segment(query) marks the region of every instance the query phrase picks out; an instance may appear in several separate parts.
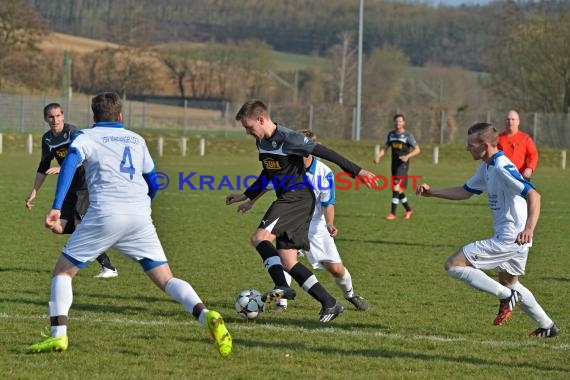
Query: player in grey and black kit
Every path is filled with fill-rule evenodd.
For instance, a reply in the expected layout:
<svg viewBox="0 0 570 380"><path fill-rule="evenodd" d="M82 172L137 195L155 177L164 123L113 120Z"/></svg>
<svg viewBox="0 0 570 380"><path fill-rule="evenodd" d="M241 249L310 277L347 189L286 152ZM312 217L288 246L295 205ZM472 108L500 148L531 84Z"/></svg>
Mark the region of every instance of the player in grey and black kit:
<svg viewBox="0 0 570 380"><path fill-rule="evenodd" d="M377 164L388 148L392 148L392 154L391 173L393 177L391 182L395 184L392 190L391 212L386 217L387 221L396 219L396 210L400 201L405 208L404 219L410 219L412 215L412 210L404 192L407 185L407 178L410 162L409 160L420 153L420 148L412 134L405 130L406 121L404 115L400 114L396 114L393 119L395 129L388 134L386 142L384 146L375 156L374 161Z"/></svg>
<svg viewBox="0 0 570 380"><path fill-rule="evenodd" d="M42 153L32 191L26 198L26 207L31 210L35 198L47 175L59 174L59 167L49 167L54 157L60 166L66 156L73 136L77 131L76 127L64 122L64 116L61 106L57 103L50 103L44 107L44 119L51 129L42 136ZM89 202L83 167L79 167L74 175L71 186L62 206L60 223L51 230L55 233L62 234L71 234L86 212ZM95 277L102 278L108 278L117 277L118 273L107 255L103 253L97 259L101 266L101 271Z"/></svg>
<svg viewBox="0 0 570 380"><path fill-rule="evenodd" d="M251 242L263 259L264 264L273 280L275 287L261 298L267 303L273 303L281 298L294 299L296 292L287 285L283 269L310 295L321 303L320 322L330 322L345 309L319 282L314 274L306 267L297 261L297 253L299 249L310 250L308 235L309 227L315 203L315 196L306 174L303 157L310 154L334 162L354 177L358 176L370 184L374 181L374 174L365 170L333 151L313 141L301 133L289 129L275 123L270 119L267 106L260 100L252 100L245 103L236 115L236 119L241 122L247 133L255 137L261 163L263 168L257 180L242 194L231 194L225 199L227 204L254 199L267 188L267 184L271 183L276 193L277 198L268 209L256 231L251 238ZM276 240L277 248L271 243Z"/></svg>

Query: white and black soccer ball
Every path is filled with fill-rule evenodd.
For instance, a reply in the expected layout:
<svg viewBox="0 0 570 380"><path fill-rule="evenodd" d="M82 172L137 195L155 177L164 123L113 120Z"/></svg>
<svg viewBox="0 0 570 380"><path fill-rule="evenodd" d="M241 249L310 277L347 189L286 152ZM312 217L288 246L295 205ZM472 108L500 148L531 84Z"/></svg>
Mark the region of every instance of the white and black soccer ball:
<svg viewBox="0 0 570 380"><path fill-rule="evenodd" d="M263 311L264 303L261 299L262 293L257 290L253 289L248 289L240 292L237 297L235 303L235 307L238 314L242 317L249 320L253 320L257 318Z"/></svg>

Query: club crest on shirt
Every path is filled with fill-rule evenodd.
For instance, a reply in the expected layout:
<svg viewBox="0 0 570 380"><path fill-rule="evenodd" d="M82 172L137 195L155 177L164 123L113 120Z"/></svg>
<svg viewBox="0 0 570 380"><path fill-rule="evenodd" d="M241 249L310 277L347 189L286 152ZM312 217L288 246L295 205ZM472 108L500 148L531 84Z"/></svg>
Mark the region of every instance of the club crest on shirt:
<svg viewBox="0 0 570 380"><path fill-rule="evenodd" d="M55 152L55 156L59 158L65 158L67 154L67 149L60 149L56 151Z"/></svg>
<svg viewBox="0 0 570 380"><path fill-rule="evenodd" d="M271 158L266 158L262 160L262 164L264 168L264 169L271 170L278 170L282 169L281 165L280 165L279 161L276 160Z"/></svg>

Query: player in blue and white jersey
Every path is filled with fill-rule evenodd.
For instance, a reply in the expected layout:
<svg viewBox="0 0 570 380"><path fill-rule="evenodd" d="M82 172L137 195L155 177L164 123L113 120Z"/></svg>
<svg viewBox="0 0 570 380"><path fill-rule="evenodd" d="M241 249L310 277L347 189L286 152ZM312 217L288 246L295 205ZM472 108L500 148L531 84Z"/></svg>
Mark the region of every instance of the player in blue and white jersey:
<svg viewBox="0 0 570 380"><path fill-rule="evenodd" d="M490 239L476 241L465 246L449 257L445 263L445 270L452 276L475 288L500 298L501 306L493 324L499 325L512 316L512 309L520 302L525 313L538 323L538 328L529 334L530 336L553 337L560 335L560 330L537 302L532 292L518 281L518 277L524 274L529 250L532 244L533 234L540 215L540 195L528 181L524 179L510 160L497 148L498 132L490 123L479 123L469 127L467 149L475 160L483 160L474 175L461 187L434 189L427 184L422 184L417 190L417 194L421 196L458 200L468 199L474 194L488 193L489 206L492 212L494 234ZM507 285L505 286L488 276L483 270L497 269Z"/></svg>
<svg viewBox="0 0 570 380"><path fill-rule="evenodd" d="M59 173L60 167L50 167L52 160L55 159L61 165L67 154L73 136L78 132L76 127L65 122L64 113L59 103L50 103L45 106L43 110L44 119L51 129L42 136L41 157L32 189L25 200L27 209L33 209L34 201L43 183L48 175L55 175ZM76 171L68 192L62 205L60 222L52 227L52 232L59 234L72 234L86 212L89 200L85 179L84 168L80 167ZM112 264L107 254L104 252L96 258L102 268L95 278L112 278L118 276L118 271Z"/></svg>
<svg viewBox="0 0 570 380"><path fill-rule="evenodd" d="M336 203L334 174L328 166L312 155L308 155L304 160L307 178L312 187L316 201L309 229L310 250L306 252L307 259L314 269L325 269L333 276L336 283L343 292L344 298L355 306L357 310L368 310L368 302L362 297L354 292L352 277L350 273L343 263L334 240L338 233L338 229L334 226L335 208ZM238 207L238 212L248 212L259 197L243 203ZM287 309L287 299L282 298L275 307L275 311L283 311ZM302 130L301 132L313 141L317 141L316 135L312 131ZM286 275L289 285L291 277Z"/></svg>
<svg viewBox="0 0 570 380"><path fill-rule="evenodd" d="M411 132L405 130L406 120L404 115L397 114L393 116L394 130L390 131L387 137L385 144L376 155L373 162L377 164L388 148L392 149L391 160L391 166L392 182L395 184L392 190L391 209L390 213L385 217L388 221L397 219L396 213L398 205L401 202L405 209L404 219L410 219L413 213L405 193L405 188L407 187L408 173L410 165L410 159L420 153L420 148Z"/></svg>
<svg viewBox="0 0 570 380"><path fill-rule="evenodd" d="M93 97L91 106L95 123L92 128L81 131L71 144L68 154L62 165L52 209L46 217L46 226L51 227L59 221L63 201L79 164L84 164L90 197L90 204L85 217L64 247L53 271L49 309L51 325L51 337L28 348L29 353L52 351L65 351L68 345L67 330L67 320L73 297L72 280L80 269L84 268L102 252L113 247L138 262L152 282L177 301L202 324L206 325L214 338L221 356L229 355L232 348L232 340L219 313L207 309L196 292L188 282L173 276L152 220L150 203L156 192L154 184L154 164L145 141L140 135L125 129L122 120L122 103L118 94L107 92Z"/></svg>
<svg viewBox="0 0 570 380"><path fill-rule="evenodd" d="M226 197L226 205L256 198L261 192L265 191L268 183L273 183L277 198L267 211L251 238L251 242L260 255L276 287L261 297L268 305L281 298L294 299L296 292L287 284L283 270L284 268L305 291L321 304L320 321L326 323L336 318L345 308L322 285L311 271L297 260L298 249L310 249L308 231L315 202L314 194L306 182L303 158L311 154L332 161L354 177L357 177L371 186L376 179L373 173L363 169L334 151L312 141L302 134L275 123L270 118L267 105L259 100L250 100L241 107L236 116L236 120L240 121L246 132L255 138L262 170L257 180L242 194L231 194ZM272 243L276 240L276 248Z"/></svg>

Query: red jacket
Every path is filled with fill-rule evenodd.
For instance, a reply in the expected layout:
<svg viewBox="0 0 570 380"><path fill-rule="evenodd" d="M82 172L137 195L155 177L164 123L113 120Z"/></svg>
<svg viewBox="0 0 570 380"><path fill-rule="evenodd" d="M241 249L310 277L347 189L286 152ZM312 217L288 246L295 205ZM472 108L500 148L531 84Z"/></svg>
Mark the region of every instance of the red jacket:
<svg viewBox="0 0 570 380"><path fill-rule="evenodd" d="M510 159L521 173L522 173L524 169L529 168L535 171L538 161L538 151L531 137L523 132L519 131L513 135L509 137L506 132L499 133L498 148L504 152L506 156Z"/></svg>

